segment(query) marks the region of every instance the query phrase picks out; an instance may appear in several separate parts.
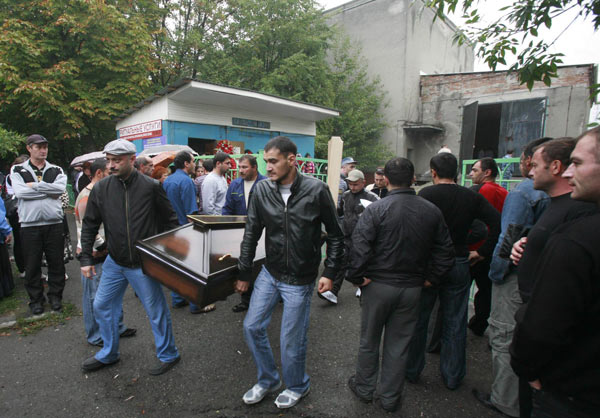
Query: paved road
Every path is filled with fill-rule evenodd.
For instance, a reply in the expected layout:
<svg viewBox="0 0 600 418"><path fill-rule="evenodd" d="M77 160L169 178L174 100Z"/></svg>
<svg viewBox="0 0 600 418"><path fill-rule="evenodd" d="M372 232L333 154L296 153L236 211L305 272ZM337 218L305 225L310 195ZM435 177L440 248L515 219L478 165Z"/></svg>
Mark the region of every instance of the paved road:
<svg viewBox="0 0 600 418"><path fill-rule="evenodd" d="M63 325L47 328L32 336L17 336L0 337L0 417L133 417L143 415L153 417L251 417L275 416L292 417L378 417L377 410L356 400L346 386L347 378L353 374L358 344L360 309L352 287L346 284L340 294L340 304L335 307L314 296L312 305L307 364L311 382L311 392L297 407L287 411L278 410L273 403L275 395L268 396L261 404L250 407L243 404L240 396L255 383L255 367L242 336L243 313L233 313L230 308L239 301L237 295L217 304L217 310L209 314L192 315L186 310L172 310L175 338L183 360L167 374L156 377L148 375L147 370L155 361L153 337L143 309L130 287L125 295L124 308L126 325L138 329L137 337L121 340L121 363L95 373L85 374L80 369L81 362L97 350L85 342L82 316L74 317ZM497 415L474 403L471 391L473 387L488 390L491 380L491 359L485 340L468 334L468 373L463 385L455 391L445 389L439 377L439 358L435 355L427 355L428 364L418 384L407 384L400 417L493 417ZM81 307L81 288L78 263L72 262L66 268L71 279L67 282L64 299ZM277 307L270 328L272 345L277 359L279 355L278 331L281 318L281 307Z"/></svg>

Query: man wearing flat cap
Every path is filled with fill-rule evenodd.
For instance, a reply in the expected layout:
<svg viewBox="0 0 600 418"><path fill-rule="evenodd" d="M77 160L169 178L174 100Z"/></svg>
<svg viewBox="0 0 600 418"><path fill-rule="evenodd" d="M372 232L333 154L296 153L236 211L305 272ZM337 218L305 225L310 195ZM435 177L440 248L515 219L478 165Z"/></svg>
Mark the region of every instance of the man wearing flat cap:
<svg viewBox="0 0 600 418"><path fill-rule="evenodd" d="M149 370L150 375L163 374L172 368L180 359L174 340L170 314L161 285L143 274L139 257L134 246L137 241L178 226L177 216L159 182L141 173L134 168L136 147L129 141L118 139L107 144L104 149L111 175L99 181L90 193L81 232L81 272L86 277L92 277L95 273L92 254L94 241L100 225L104 224L106 241L108 245L108 255L105 261L93 308L98 322L104 346L100 351L83 362L82 369L88 373L119 362L118 316L127 284L131 285L145 309L154 335L158 364Z"/></svg>
<svg viewBox="0 0 600 418"><path fill-rule="evenodd" d="M62 296L65 283L65 270L63 258L63 212L60 196L65 192L67 179L62 169L46 161L48 150L48 140L41 135L35 134L28 137L26 143L30 158L22 164L13 165L10 176L14 193L19 200L18 211L21 228L21 237L28 250L24 252L25 260L25 286L30 299L29 305L32 313L36 315L43 313L45 300L43 283L41 275L42 256L45 254L48 267L48 289L47 296L52 309L59 312L62 308Z"/></svg>
<svg viewBox="0 0 600 418"><path fill-rule="evenodd" d="M340 183L339 191L338 196L338 207L341 201L341 197L348 189L348 185L346 181L348 175L350 171L355 170L357 163L352 157L344 157L341 162Z"/></svg>

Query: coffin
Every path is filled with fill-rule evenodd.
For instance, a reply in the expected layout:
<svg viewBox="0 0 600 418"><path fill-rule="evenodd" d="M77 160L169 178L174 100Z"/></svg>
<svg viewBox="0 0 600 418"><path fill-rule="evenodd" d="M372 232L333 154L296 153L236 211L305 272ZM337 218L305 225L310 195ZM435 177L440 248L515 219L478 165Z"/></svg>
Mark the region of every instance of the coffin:
<svg viewBox="0 0 600 418"><path fill-rule="evenodd" d="M136 247L141 257L142 269L145 274L177 293L189 301L202 307L220 300L224 300L234 292L234 283L238 275L237 263L240 253L240 245L243 238L246 216L226 216L188 215L191 223L137 242ZM265 255L263 235L257 246L254 267L254 279L264 262Z"/></svg>

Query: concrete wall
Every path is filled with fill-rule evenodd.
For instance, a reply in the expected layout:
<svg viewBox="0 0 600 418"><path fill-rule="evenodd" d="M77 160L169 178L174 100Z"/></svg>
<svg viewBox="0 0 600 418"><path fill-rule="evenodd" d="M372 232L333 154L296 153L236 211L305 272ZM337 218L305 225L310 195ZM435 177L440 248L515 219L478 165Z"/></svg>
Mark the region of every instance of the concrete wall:
<svg viewBox="0 0 600 418"><path fill-rule="evenodd" d="M407 136L401 126L406 122L422 122L422 117L419 96L419 79L421 72L429 74L466 71L472 71L474 59L472 47L453 45L452 39L456 29L451 23L437 20L433 23L433 11L422 8L421 0L355 0L326 12L328 23L339 27L352 39L353 43L362 46L362 54L368 62L368 72L371 77L380 77L389 100L389 106L385 111L385 116L390 128L385 130L382 139L389 143L395 156L406 156L408 150L420 147L421 140Z"/></svg>
<svg viewBox="0 0 600 418"><path fill-rule="evenodd" d="M594 77L594 67L590 65L563 66L558 70L559 77L553 80L550 89L542 83L536 83L531 91L519 83L516 75L505 72L481 72L475 73L430 75L421 77L422 105L423 122L444 127L444 133L431 137L417 153L415 164L421 168L427 166L429 158L445 143L450 147L454 154L458 155L462 130L463 107L476 101L481 105L536 98L547 98L545 131L543 135L553 137L576 136L585 130L591 105L589 99L589 89Z"/></svg>

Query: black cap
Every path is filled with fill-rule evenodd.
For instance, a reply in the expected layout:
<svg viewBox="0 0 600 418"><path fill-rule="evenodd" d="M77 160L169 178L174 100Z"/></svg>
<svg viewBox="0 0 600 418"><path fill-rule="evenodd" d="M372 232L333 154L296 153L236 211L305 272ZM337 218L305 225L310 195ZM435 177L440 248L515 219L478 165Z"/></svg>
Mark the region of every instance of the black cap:
<svg viewBox="0 0 600 418"><path fill-rule="evenodd" d="M41 135L37 134L33 134L28 137L26 143L28 145L44 143L48 143L47 139Z"/></svg>

